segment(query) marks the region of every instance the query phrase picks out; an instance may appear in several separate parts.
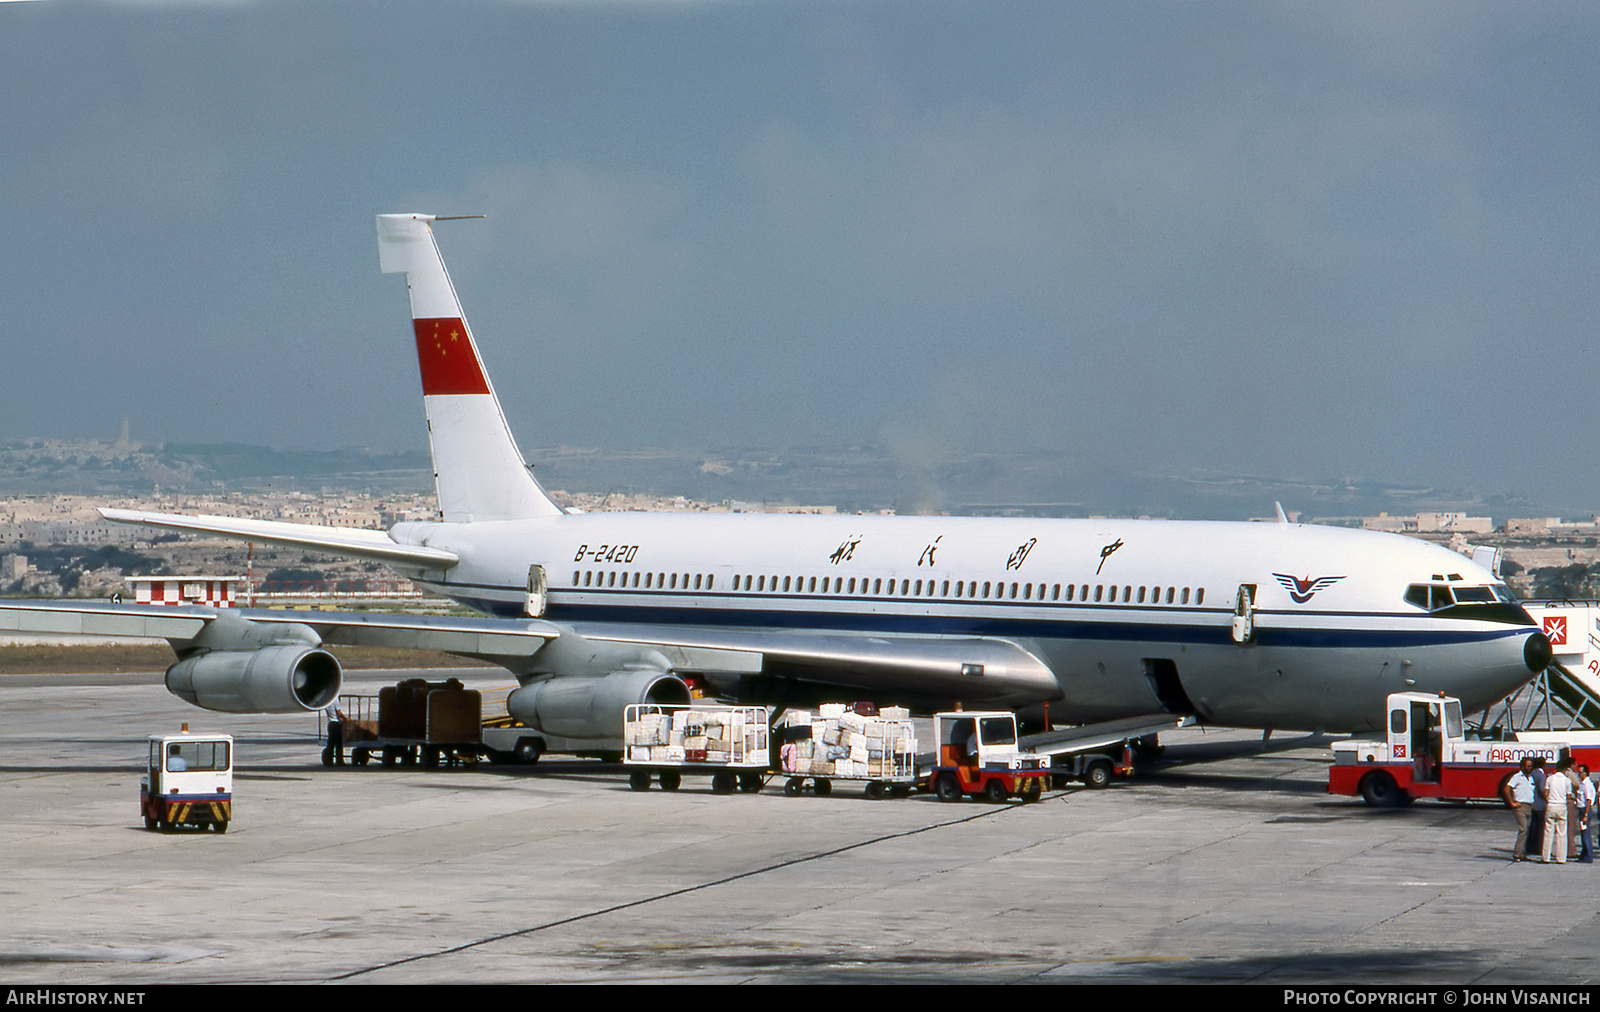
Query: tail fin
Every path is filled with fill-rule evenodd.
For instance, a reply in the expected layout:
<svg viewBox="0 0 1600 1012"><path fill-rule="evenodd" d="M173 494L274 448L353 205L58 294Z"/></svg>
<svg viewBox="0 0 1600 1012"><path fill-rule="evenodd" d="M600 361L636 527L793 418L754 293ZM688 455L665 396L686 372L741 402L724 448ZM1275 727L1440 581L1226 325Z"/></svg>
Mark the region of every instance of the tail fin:
<svg viewBox="0 0 1600 1012"><path fill-rule="evenodd" d="M487 376L431 231L432 214L396 214L376 216L381 271L407 275L440 515L448 522L518 519L562 514L527 471Z"/></svg>

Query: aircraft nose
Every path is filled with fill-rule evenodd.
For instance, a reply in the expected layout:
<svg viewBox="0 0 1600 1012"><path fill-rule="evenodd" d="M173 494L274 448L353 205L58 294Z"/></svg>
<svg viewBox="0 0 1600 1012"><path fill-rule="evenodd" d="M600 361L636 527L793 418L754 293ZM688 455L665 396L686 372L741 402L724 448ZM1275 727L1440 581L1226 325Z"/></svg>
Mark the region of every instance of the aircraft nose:
<svg viewBox="0 0 1600 1012"><path fill-rule="evenodd" d="M1551 643L1547 636L1542 632L1535 632L1526 639L1523 652L1525 663L1529 670L1536 673L1544 670L1551 662L1553 658L1553 651Z"/></svg>

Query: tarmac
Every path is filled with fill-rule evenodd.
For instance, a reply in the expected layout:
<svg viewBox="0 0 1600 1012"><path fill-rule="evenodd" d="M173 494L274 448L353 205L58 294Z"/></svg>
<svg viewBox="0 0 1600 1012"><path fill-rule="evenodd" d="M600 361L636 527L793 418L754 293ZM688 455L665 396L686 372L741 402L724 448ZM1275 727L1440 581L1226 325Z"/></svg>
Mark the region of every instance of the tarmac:
<svg viewBox="0 0 1600 1012"><path fill-rule="evenodd" d="M712 795L707 779L688 779L678 793L630 791L623 767L547 758L535 766L438 769L321 766L316 716L238 716L201 712L168 695L155 675L0 675L0 982L140 987L173 983L1150 983L1572 985L1596 980L1600 881L1594 865L1511 864L1515 822L1502 806L1429 803L1383 812L1325 792L1328 738L1210 730L1164 734L1165 752L1133 779L1104 790L1055 790L1035 804L866 798L854 784L838 784L830 797L785 797L780 777L758 794ZM195 731L225 731L237 737L234 819L229 833L145 831L137 804L147 736L188 723ZM346 691L372 691L410 671L351 674ZM504 690L511 682L479 668L453 672L475 687Z"/></svg>

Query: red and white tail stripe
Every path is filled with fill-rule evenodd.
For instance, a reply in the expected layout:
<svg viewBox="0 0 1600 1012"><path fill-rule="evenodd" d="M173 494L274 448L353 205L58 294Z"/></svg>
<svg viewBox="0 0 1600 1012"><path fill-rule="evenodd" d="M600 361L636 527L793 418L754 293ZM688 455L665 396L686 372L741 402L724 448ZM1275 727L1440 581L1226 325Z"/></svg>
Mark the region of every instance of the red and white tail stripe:
<svg viewBox="0 0 1600 1012"><path fill-rule="evenodd" d="M508 427L430 229L435 216L420 214L378 215L377 228L381 270L386 273L405 273L408 282L415 336L441 519L451 522L521 519L562 513L532 479Z"/></svg>

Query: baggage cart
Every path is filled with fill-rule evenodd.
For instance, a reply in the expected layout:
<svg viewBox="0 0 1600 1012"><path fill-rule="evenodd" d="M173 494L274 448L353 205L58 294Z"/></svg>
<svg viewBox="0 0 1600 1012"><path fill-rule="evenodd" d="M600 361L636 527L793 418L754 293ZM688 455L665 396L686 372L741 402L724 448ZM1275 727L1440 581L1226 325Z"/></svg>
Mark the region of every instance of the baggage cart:
<svg viewBox="0 0 1600 1012"><path fill-rule="evenodd" d="M898 707L878 708L869 704L823 704L818 711L792 710L785 714L779 729L781 771L786 775L785 794L796 797L808 788L817 795L827 796L836 781L861 782L868 798L908 797L917 781L915 766L916 737L909 711Z"/></svg>
<svg viewBox="0 0 1600 1012"><path fill-rule="evenodd" d="M633 790L648 790L653 779L666 791L678 790L685 775L710 775L713 794L760 791L771 768L770 729L771 708L762 706L730 706L715 704L629 704L624 713L624 764L630 767L629 784Z"/></svg>

